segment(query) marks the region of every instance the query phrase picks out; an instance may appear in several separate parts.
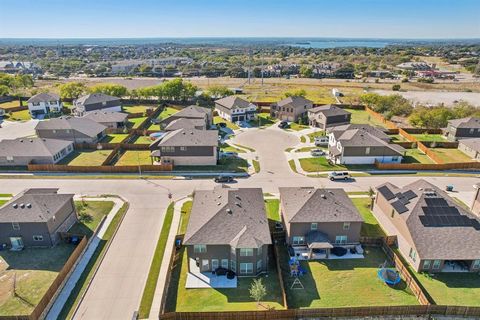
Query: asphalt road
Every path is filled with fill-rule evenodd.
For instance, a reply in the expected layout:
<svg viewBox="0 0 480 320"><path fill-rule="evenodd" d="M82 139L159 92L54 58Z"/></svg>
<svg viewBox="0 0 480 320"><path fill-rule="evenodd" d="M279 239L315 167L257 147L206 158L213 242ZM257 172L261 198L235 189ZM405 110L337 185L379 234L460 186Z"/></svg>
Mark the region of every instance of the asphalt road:
<svg viewBox="0 0 480 320"><path fill-rule="evenodd" d="M118 194L130 202L130 208L99 269L76 314L74 319L131 319L133 313L138 308L155 247L161 227L164 213L169 203L168 192L172 193L174 199L179 199L199 189L211 189L215 183L210 180L116 180L60 179L56 180L24 179L3 179L1 191L16 194L26 188L37 187L59 187L60 191L84 195ZM283 150L298 143L298 138L275 127L261 130L252 129L235 136L235 142L256 149L260 160L261 172L249 178L237 180L233 187L262 187L264 192L276 193L281 186L339 187L349 191L367 190L386 181L402 186L419 178L412 176L394 176L390 177L380 176L360 177L350 182L332 182L324 178L310 178L290 172ZM453 177L429 177L425 179L440 187L450 184L454 184L456 191L455 195L468 204L473 200L473 184L480 182L479 178Z"/></svg>

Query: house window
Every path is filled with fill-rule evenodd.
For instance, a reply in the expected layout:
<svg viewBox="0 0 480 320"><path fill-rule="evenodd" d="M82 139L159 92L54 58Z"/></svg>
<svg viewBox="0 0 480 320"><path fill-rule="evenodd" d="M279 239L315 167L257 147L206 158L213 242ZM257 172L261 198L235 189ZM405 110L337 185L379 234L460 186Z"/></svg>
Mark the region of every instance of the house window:
<svg viewBox="0 0 480 320"><path fill-rule="evenodd" d="M318 224L316 223L311 223L311 230L317 230L318 226Z"/></svg>
<svg viewBox="0 0 480 320"><path fill-rule="evenodd" d="M262 251L264 251L262 249L264 248L260 247L257 249L257 255L260 256L262 255Z"/></svg>
<svg viewBox="0 0 480 320"><path fill-rule="evenodd" d="M303 236L294 236L292 239L293 245L300 245L304 244L304 240L305 241Z"/></svg>
<svg viewBox="0 0 480 320"><path fill-rule="evenodd" d="M251 248L241 248L240 251L240 256L244 257L249 256L253 256L253 249Z"/></svg>
<svg viewBox="0 0 480 320"><path fill-rule="evenodd" d="M409 256L412 260L413 261L415 262L416 260L416 251L411 248L409 254Z"/></svg>
<svg viewBox="0 0 480 320"><path fill-rule="evenodd" d="M393 162L398 162L399 157L397 156L393 156L392 159Z"/></svg>
<svg viewBox="0 0 480 320"><path fill-rule="evenodd" d="M20 230L20 226L18 222L12 222L12 226L13 230Z"/></svg>
<svg viewBox="0 0 480 320"><path fill-rule="evenodd" d="M236 248L232 247L231 248L231 254L232 256L236 256Z"/></svg>
<svg viewBox="0 0 480 320"><path fill-rule="evenodd" d="M54 129L51 131L54 133L56 133L56 130Z"/></svg>
<svg viewBox="0 0 480 320"><path fill-rule="evenodd" d="M350 228L350 222L344 222L343 225L343 230L349 230Z"/></svg>
<svg viewBox="0 0 480 320"><path fill-rule="evenodd" d="M7 163L8 162L13 162L14 161L13 156L6 156Z"/></svg>
<svg viewBox="0 0 480 320"><path fill-rule="evenodd" d="M43 236L41 235L33 235L33 241L43 241Z"/></svg>
<svg viewBox="0 0 480 320"><path fill-rule="evenodd" d="M240 274L249 274L253 273L253 263L240 263Z"/></svg>
<svg viewBox="0 0 480 320"><path fill-rule="evenodd" d="M223 259L222 258L221 263L222 268L228 269L228 259Z"/></svg>
<svg viewBox="0 0 480 320"><path fill-rule="evenodd" d="M211 262L212 266L212 270L216 270L219 266L219 260L217 259L212 259Z"/></svg>
<svg viewBox="0 0 480 320"><path fill-rule="evenodd" d="M469 131L470 134L473 134L474 133L474 129L472 128L470 128Z"/></svg>
<svg viewBox="0 0 480 320"><path fill-rule="evenodd" d="M431 265L431 261L429 260L425 260L423 263L423 269L428 270L426 269L430 269Z"/></svg>
<svg viewBox="0 0 480 320"><path fill-rule="evenodd" d="M480 269L480 260L474 260L472 264L472 269Z"/></svg>
<svg viewBox="0 0 480 320"><path fill-rule="evenodd" d="M230 263L230 269L235 272L236 272L236 262L235 260L231 260Z"/></svg>
<svg viewBox="0 0 480 320"><path fill-rule="evenodd" d="M433 265L433 269L437 270L439 269L441 264L441 260L434 260Z"/></svg>
<svg viewBox="0 0 480 320"><path fill-rule="evenodd" d="M366 155L369 155L370 153L370 147L366 147L365 152Z"/></svg>
<svg viewBox="0 0 480 320"><path fill-rule="evenodd" d="M347 237L346 235L342 235L340 236L336 236L335 243L338 244L346 244L347 242Z"/></svg>
<svg viewBox="0 0 480 320"><path fill-rule="evenodd" d="M183 146L181 147L180 148L181 151L186 151L187 149L187 147Z"/></svg>
<svg viewBox="0 0 480 320"><path fill-rule="evenodd" d="M194 245L194 253L205 253L207 251L206 246L207 245Z"/></svg>
<svg viewBox="0 0 480 320"><path fill-rule="evenodd" d="M262 271L262 260L258 260L257 263L256 269L257 267L257 273L261 271Z"/></svg>

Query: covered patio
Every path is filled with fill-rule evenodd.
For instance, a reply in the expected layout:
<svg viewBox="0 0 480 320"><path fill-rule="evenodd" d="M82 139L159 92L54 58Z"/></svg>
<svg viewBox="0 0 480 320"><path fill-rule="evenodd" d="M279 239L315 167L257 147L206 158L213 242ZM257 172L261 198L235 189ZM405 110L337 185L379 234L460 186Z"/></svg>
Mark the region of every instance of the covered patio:
<svg viewBox="0 0 480 320"><path fill-rule="evenodd" d="M200 288L237 288L237 279L236 275L233 279L229 279L225 276L218 276L210 272L201 272L194 259L189 259L189 271L187 275L186 281L185 288L189 289Z"/></svg>

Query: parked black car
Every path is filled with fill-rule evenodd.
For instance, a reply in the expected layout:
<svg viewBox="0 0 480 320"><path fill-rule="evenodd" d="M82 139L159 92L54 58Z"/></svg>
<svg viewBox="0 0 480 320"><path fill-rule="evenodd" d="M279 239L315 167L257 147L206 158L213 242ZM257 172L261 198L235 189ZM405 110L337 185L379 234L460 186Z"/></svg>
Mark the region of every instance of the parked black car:
<svg viewBox="0 0 480 320"><path fill-rule="evenodd" d="M290 126L287 121L281 121L278 127L282 129L286 129L290 127Z"/></svg>
<svg viewBox="0 0 480 320"><path fill-rule="evenodd" d="M233 176L217 176L219 177L215 177L214 180L217 183L233 182L234 180Z"/></svg>
<svg viewBox="0 0 480 320"><path fill-rule="evenodd" d="M223 128L227 127L226 123L222 122L218 123L217 122L217 126L221 128Z"/></svg>

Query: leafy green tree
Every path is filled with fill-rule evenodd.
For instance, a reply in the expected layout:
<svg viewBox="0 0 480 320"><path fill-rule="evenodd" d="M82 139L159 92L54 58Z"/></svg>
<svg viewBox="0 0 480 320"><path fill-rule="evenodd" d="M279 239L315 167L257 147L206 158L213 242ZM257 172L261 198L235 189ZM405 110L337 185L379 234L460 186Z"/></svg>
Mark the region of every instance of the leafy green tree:
<svg viewBox="0 0 480 320"><path fill-rule="evenodd" d="M0 85L0 96L8 95L10 91L10 88L8 86L4 85Z"/></svg>
<svg viewBox="0 0 480 320"><path fill-rule="evenodd" d="M392 86L392 90L395 91L399 91L401 88L400 84L395 84Z"/></svg>
<svg viewBox="0 0 480 320"><path fill-rule="evenodd" d="M259 304L262 299L266 296L266 288L264 284L262 283L262 279L260 278L258 279L254 279L251 285L249 291L251 299L252 298Z"/></svg>
<svg viewBox="0 0 480 320"><path fill-rule="evenodd" d="M69 82L59 86L60 94L61 98L64 99L76 99L87 92L87 88L86 87L83 83L77 82Z"/></svg>
<svg viewBox="0 0 480 320"><path fill-rule="evenodd" d="M126 96L128 92L127 88L125 86L117 84L110 84L106 83L104 84L99 84L94 86L90 88L90 92L93 93L102 93L113 96L120 97Z"/></svg>
<svg viewBox="0 0 480 320"><path fill-rule="evenodd" d="M313 68L311 66L305 65L300 67L300 75L305 78L309 78L313 77Z"/></svg>
<svg viewBox="0 0 480 320"><path fill-rule="evenodd" d="M216 86L210 86L207 91L208 95L209 95L212 97L218 98L219 97L223 97L231 95L235 94L234 93L232 90L225 86L218 85Z"/></svg>
<svg viewBox="0 0 480 320"><path fill-rule="evenodd" d="M290 91L287 92L283 95L286 97L291 97L298 96L305 97L307 93L306 92L304 89L298 89L300 90Z"/></svg>

